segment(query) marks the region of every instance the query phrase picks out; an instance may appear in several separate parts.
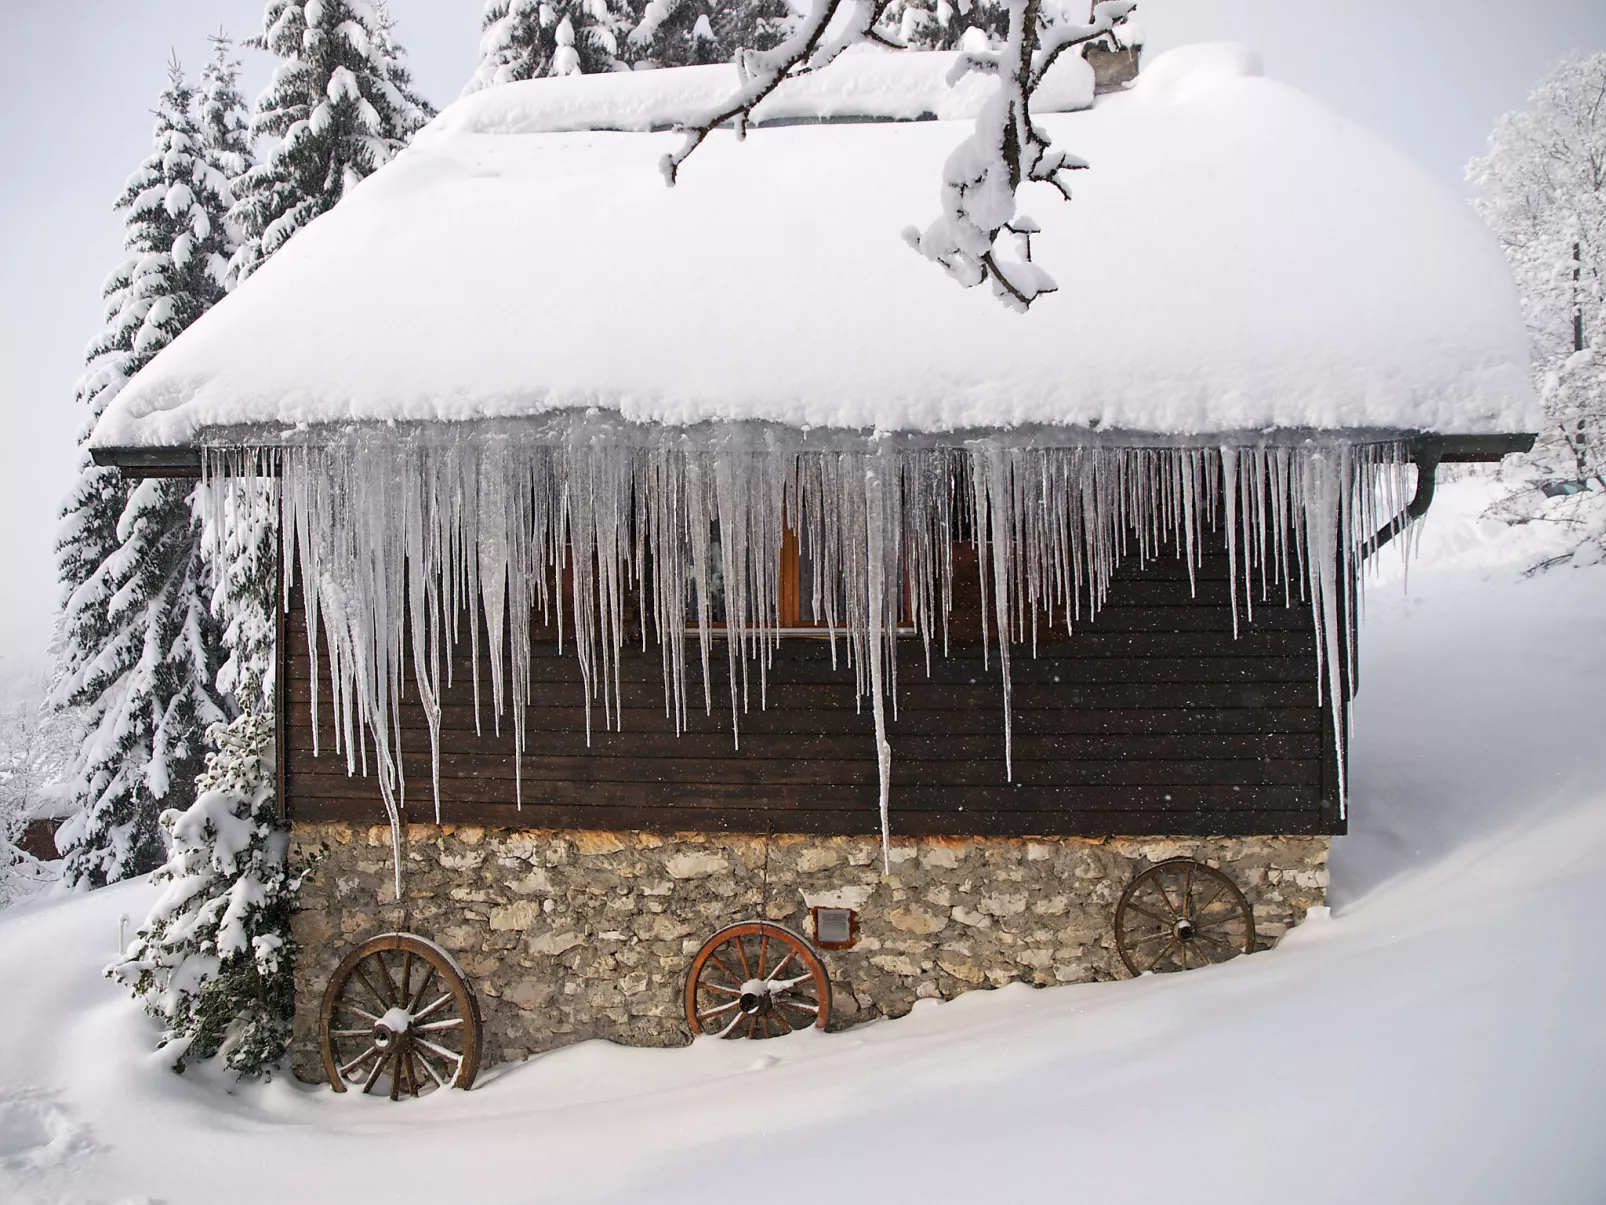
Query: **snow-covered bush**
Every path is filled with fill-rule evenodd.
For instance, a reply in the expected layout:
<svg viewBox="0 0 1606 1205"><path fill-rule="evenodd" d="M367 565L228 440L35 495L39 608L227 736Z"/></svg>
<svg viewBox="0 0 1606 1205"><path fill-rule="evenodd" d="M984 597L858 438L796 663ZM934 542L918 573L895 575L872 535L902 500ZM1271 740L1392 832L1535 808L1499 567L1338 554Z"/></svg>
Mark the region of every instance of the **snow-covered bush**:
<svg viewBox="0 0 1606 1205"><path fill-rule="evenodd" d="M152 1015L165 1022L161 1045L178 1047L175 1069L182 1070L187 1060L221 1056L226 1066L244 1076L268 1070L286 1049L293 1006L293 943L288 930L295 897L311 864L290 865L287 832L275 822L273 722L266 716L246 712L228 725L215 725L209 735L216 747L196 783L198 797L186 811L165 811L160 820L171 841L171 856L152 878L167 885L123 957L106 969L109 976L130 986Z"/></svg>

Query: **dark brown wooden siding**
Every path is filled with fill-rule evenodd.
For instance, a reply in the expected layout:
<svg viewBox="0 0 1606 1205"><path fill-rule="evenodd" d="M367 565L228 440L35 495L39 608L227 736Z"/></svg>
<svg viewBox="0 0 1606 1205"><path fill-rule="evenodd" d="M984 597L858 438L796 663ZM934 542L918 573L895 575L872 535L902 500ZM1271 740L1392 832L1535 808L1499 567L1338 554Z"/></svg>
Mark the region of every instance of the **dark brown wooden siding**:
<svg viewBox="0 0 1606 1205"><path fill-rule="evenodd" d="M1062 628L1040 629L1038 655L1019 645L1013 654L1013 782L1005 776L1001 686L996 654L984 665L973 559L961 558L950 656L934 648L929 678L918 638L900 642L898 718L891 722L893 832L913 835L1304 834L1337 831L1335 746L1329 714L1318 704L1313 630L1306 605L1261 604L1233 637L1225 557L1207 558L1191 594L1185 566L1175 560L1123 569L1099 618L1066 637ZM623 711L619 732L604 730L601 702L594 702L589 746L577 663L550 641L536 647L521 809L516 811L511 722L495 735L486 684L477 735L466 650L444 702L441 818L447 822L611 829L868 833L879 829L870 706L855 704L852 669L832 666L825 641L788 637L769 671L767 708L758 708L756 665L752 667L752 697L734 750L723 643L715 644L712 714L703 713L700 672L692 670L690 731L677 737L666 715L658 649L627 651L622 661ZM305 618L298 601L286 620L281 673L287 815L299 820L379 821L384 814L373 779L348 776L335 751L327 678L320 687L321 756L313 757ZM422 711L409 705L402 716L408 820L433 820L428 739Z"/></svg>

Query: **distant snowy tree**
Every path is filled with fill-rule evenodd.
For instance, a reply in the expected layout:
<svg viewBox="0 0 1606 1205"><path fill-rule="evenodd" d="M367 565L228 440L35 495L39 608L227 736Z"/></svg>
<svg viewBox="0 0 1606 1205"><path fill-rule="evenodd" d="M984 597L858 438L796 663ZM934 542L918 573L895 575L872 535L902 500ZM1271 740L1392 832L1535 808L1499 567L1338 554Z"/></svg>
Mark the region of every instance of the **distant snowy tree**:
<svg viewBox="0 0 1606 1205"><path fill-rule="evenodd" d="M108 975L126 984L165 1025L161 1046L177 1046L175 1068L182 1071L186 1060L221 1056L226 1066L244 1076L269 1070L286 1049L293 1006L293 947L288 924L308 865L289 866L287 834L275 816L273 724L269 716L246 713L209 734L215 748L196 784L198 795L188 809L164 811L160 821L171 837L171 856L153 878L165 887L124 956L107 968Z"/></svg>
<svg viewBox="0 0 1606 1205"><path fill-rule="evenodd" d="M1517 282L1529 329L1535 370L1549 421L1532 457L1540 472L1526 498L1507 500L1506 514L1570 524L1580 536L1579 560L1598 561L1606 534L1606 330L1606 54L1565 59L1531 94L1526 108L1501 117L1490 139L1488 154L1470 163L1467 175L1480 191L1475 205L1501 241Z"/></svg>
<svg viewBox="0 0 1606 1205"><path fill-rule="evenodd" d="M965 288L988 282L996 296L1011 308L1024 311L1036 298L1057 288L1050 274L1031 261L1030 237L1038 225L1017 210L1016 194L1026 182L1050 183L1068 200L1067 172L1089 166L1075 156L1052 148L1043 130L1031 121L1030 98L1061 53L1098 41L1122 47L1122 31L1135 0L1103 0L1094 6L1091 22L1050 21L1039 0L1005 0L1009 15L1008 33L998 50L964 50L950 77L953 81L972 71L997 77L998 89L979 113L973 133L949 156L942 180L942 213L924 230L909 226L904 239ZM890 0L814 0L811 9L782 42L768 51L744 48L736 55L742 81L728 100L685 122L683 146L664 157L661 166L667 182L673 186L683 163L713 130L728 122L745 123L755 107L789 76L824 67L850 46L863 42L897 43L882 27Z"/></svg>
<svg viewBox="0 0 1606 1205"><path fill-rule="evenodd" d="M253 137L279 140L262 162L248 169L234 184L239 199L231 214L246 236L230 266L236 280L246 277L303 226L335 205L358 182L390 160L435 112L415 91L384 7L355 0L268 0L263 33L248 43L283 59L256 105L251 130Z"/></svg>
<svg viewBox="0 0 1606 1205"><path fill-rule="evenodd" d="M234 205L232 182L243 176L253 164L252 141L248 108L238 82L240 63L233 55L233 43L227 36L221 34L210 37L214 50L213 59L202 72L198 89L198 121L206 163L226 181L228 205ZM239 230L232 228L227 232L231 253L240 241Z"/></svg>
<svg viewBox="0 0 1606 1205"><path fill-rule="evenodd" d="M938 50L1000 48L1007 39L1010 19L1008 5L1001 0L890 0L882 26L894 30L900 41L912 48Z"/></svg>
<svg viewBox="0 0 1606 1205"><path fill-rule="evenodd" d="M8 684L0 698L0 909L57 877L56 873L18 847L25 825L41 813L54 815L62 776L72 756L75 737L67 716L46 706L47 679L30 677Z"/></svg>
<svg viewBox="0 0 1606 1205"><path fill-rule="evenodd" d="M498 84L548 76L597 73L628 68L626 39L635 22L626 0L488 0L483 13L479 64L463 91L464 95Z"/></svg>
<svg viewBox="0 0 1606 1205"><path fill-rule="evenodd" d="M81 718L84 736L67 785L79 809L61 831L67 881L92 887L152 869L164 856L156 817L162 802L185 802L201 759L205 728L225 715L213 685L218 662L218 634L205 601L210 592L192 509L192 482L149 480L129 489L112 472L85 464L68 504L57 554L66 596L54 703ZM106 284L107 329L89 348L89 365L78 389L94 419L128 379L221 296L231 240L225 218L230 199L226 177L211 160L194 114L195 93L174 63L158 105L153 151L130 178L115 207L126 216L128 258Z"/></svg>
<svg viewBox="0 0 1606 1205"><path fill-rule="evenodd" d="M706 0L648 0L627 39L639 66L673 67L731 61L739 49L769 50L781 43L799 19L787 0L741 0L735 3Z"/></svg>

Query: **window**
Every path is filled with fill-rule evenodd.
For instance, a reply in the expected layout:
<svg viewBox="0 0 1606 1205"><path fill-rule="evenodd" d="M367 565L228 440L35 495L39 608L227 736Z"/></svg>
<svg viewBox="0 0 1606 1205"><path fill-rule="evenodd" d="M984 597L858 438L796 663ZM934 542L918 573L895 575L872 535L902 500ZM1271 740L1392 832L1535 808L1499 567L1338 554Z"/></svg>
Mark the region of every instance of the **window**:
<svg viewBox="0 0 1606 1205"><path fill-rule="evenodd" d="M822 594L818 608L815 599L815 567L809 550L792 530L783 533L777 576L777 607L781 630L801 635L824 634L828 610L823 592L834 588L836 592L833 610L838 632L846 620L846 598L842 579L820 582ZM723 564L717 525L711 534L709 560L710 619L712 627L723 628L726 621ZM907 583L905 583L899 623L901 629L908 625L910 608ZM694 594L688 627L697 628L697 614Z"/></svg>

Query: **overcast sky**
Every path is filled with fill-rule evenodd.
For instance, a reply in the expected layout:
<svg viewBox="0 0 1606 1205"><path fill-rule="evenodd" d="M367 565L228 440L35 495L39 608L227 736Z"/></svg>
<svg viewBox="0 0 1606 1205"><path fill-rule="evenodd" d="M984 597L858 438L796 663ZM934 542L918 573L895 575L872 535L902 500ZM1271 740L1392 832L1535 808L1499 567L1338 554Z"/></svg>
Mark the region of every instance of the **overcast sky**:
<svg viewBox="0 0 1606 1205"><path fill-rule="evenodd" d="M52 549L59 505L74 477L77 435L85 416L72 398L84 346L100 327L100 283L120 259L122 227L110 207L124 180L150 148L151 112L171 53L193 74L208 59L207 35L220 29L240 38L259 29L263 0L74 0L60 4L0 2L0 155L5 187L0 188L0 415L0 673L43 665L57 601ZM1303 88L1396 143L1454 191L1499 114L1521 105L1531 85L1568 51L1606 51L1606 0L1394 0L1141 0L1149 55L1181 43L1218 39L1245 40L1261 50L1269 74ZM439 107L452 100L474 67L482 0L390 0L399 39L409 51L419 90ZM272 60L246 53L246 94L253 97L265 84Z"/></svg>

